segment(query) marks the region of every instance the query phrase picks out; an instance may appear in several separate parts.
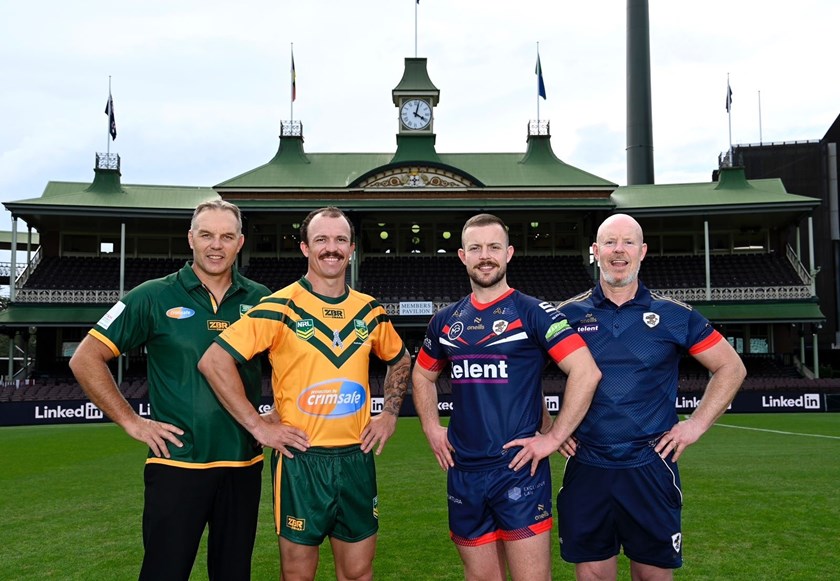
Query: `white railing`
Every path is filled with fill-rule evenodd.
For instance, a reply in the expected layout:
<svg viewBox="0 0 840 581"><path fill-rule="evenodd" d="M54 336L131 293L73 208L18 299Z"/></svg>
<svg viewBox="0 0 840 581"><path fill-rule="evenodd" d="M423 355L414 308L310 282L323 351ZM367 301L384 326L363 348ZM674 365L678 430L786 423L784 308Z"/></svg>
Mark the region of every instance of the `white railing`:
<svg viewBox="0 0 840 581"><path fill-rule="evenodd" d="M24 268L17 268L18 272L16 276L15 283L16 289L20 289L27 281L36 267L37 267L42 258L42 248L39 246L31 257L30 261L28 265L22 265Z"/></svg>
<svg viewBox="0 0 840 581"><path fill-rule="evenodd" d="M120 299L118 290L64 290L20 289L16 295L16 302L25 303L94 304L111 304ZM711 300L719 302L798 300L812 299L810 287L800 286L711 288ZM651 289L681 301L690 303L706 301L706 288L677 288L675 289ZM399 303L383 303L389 316L399 316ZM433 302L433 313L450 303L443 302ZM562 300L550 300L553 304L558 304Z"/></svg>
<svg viewBox="0 0 840 581"><path fill-rule="evenodd" d="M788 243L786 246L786 256L791 265L793 266L803 283L810 286L812 283L812 276L801 262L793 249Z"/></svg>
<svg viewBox="0 0 840 581"><path fill-rule="evenodd" d="M36 289L21 289L16 291L16 302L21 303L93 304L111 304L116 302L119 298L119 290L78 290Z"/></svg>

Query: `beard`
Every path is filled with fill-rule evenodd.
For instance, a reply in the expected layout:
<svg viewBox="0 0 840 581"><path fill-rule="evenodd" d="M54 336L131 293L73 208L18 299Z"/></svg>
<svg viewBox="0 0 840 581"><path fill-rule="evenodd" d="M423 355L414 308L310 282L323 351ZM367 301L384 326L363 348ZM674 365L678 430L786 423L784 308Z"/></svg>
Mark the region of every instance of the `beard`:
<svg viewBox="0 0 840 581"><path fill-rule="evenodd" d="M472 282L472 283L481 288L490 288L496 285L506 277L506 265L497 265L494 263L485 262L478 265L473 269L468 270L468 275ZM476 270L486 264L491 264L494 266L499 266L499 268L491 278L481 278L481 273Z"/></svg>
<svg viewBox="0 0 840 581"><path fill-rule="evenodd" d="M637 268L622 279L610 272L603 269L603 266L601 269L602 275L607 284L612 287L621 288L631 285L638 279L639 268Z"/></svg>

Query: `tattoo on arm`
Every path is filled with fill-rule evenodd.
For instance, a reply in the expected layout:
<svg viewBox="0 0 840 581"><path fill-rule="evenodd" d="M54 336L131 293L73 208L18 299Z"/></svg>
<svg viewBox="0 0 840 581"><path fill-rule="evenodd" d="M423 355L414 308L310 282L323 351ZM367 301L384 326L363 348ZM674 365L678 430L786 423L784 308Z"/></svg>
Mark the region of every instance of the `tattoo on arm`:
<svg viewBox="0 0 840 581"><path fill-rule="evenodd" d="M408 379L411 361L410 356L406 353L402 359L388 368L385 379L383 388L384 394L384 402L383 411L392 413L395 416L399 416L401 406L407 391Z"/></svg>

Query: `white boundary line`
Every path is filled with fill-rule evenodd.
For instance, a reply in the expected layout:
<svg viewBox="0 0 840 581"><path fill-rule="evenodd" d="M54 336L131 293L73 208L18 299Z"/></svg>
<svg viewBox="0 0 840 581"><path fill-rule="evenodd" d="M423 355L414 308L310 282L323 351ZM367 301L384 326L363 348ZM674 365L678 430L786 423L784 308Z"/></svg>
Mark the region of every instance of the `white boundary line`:
<svg viewBox="0 0 840 581"><path fill-rule="evenodd" d="M715 423L715 427L723 427L746 430L763 432L787 435L801 436L821 438L829 439L840 440L840 436L800 433L776 430L757 428L725 424Z"/></svg>

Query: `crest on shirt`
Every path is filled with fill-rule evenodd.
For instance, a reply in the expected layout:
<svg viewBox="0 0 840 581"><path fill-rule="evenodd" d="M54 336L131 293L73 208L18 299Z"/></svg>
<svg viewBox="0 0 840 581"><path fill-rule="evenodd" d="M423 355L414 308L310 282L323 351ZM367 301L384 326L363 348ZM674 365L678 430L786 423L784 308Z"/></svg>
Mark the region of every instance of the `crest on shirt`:
<svg viewBox="0 0 840 581"><path fill-rule="evenodd" d="M313 319L303 319L295 322L295 332L297 337L304 340L307 340L313 337L315 329Z"/></svg>
<svg viewBox="0 0 840 581"><path fill-rule="evenodd" d="M239 308L240 317L244 316L253 306L254 305L245 304L241 304L240 303Z"/></svg>
<svg viewBox="0 0 840 581"><path fill-rule="evenodd" d="M681 534L682 533L678 532L671 536L672 544L673 547L675 551L679 553L680 552L681 542Z"/></svg>
<svg viewBox="0 0 840 581"><path fill-rule="evenodd" d="M643 321L648 327L653 328L658 325L660 321L660 317L658 314L651 312L647 312L643 314Z"/></svg>
<svg viewBox="0 0 840 581"><path fill-rule="evenodd" d="M363 342L367 340L369 335L369 331L367 325L364 320L354 319L354 330L357 337Z"/></svg>
<svg viewBox="0 0 840 581"><path fill-rule="evenodd" d="M504 320L498 320L493 322L492 329L496 335L500 335L505 332L508 326L508 321Z"/></svg>

